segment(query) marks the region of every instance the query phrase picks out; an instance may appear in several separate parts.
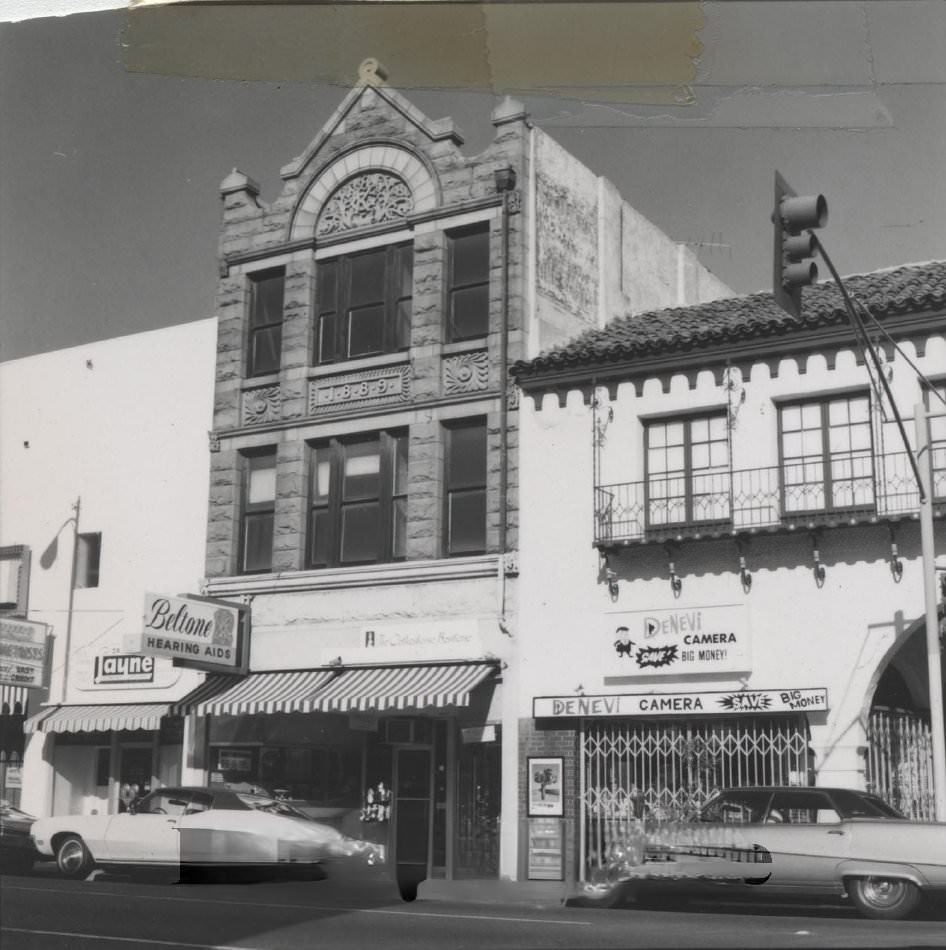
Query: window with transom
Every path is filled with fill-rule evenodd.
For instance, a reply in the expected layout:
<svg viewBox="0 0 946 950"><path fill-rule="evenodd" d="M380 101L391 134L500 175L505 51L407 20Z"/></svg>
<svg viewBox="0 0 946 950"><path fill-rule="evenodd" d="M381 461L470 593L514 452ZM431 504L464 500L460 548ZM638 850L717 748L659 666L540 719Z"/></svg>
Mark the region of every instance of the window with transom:
<svg viewBox="0 0 946 950"><path fill-rule="evenodd" d="M323 364L405 350L409 347L412 315L413 249L412 244L402 244L323 260L318 263L316 277L318 302L316 352L316 362Z"/></svg>
<svg viewBox="0 0 946 950"><path fill-rule="evenodd" d="M311 446L310 487L310 514L307 563L310 569L402 560L406 555L408 436L406 431L391 431L348 439L334 439Z"/></svg>
<svg viewBox="0 0 946 950"><path fill-rule="evenodd" d="M725 412L706 415L649 422L646 427L648 527L726 521L730 518L730 468L729 435Z"/></svg>
<svg viewBox="0 0 946 950"><path fill-rule="evenodd" d="M278 372L280 368L281 354L285 280L283 270L252 276L250 280L250 304L248 354L248 376L256 376Z"/></svg>
<svg viewBox="0 0 946 950"><path fill-rule="evenodd" d="M929 409L931 413L929 425L931 448L932 472L932 493L934 498L941 499L946 498L946 382L938 382L933 385L929 401Z"/></svg>
<svg viewBox="0 0 946 950"><path fill-rule="evenodd" d="M448 255L447 342L456 342L486 336L489 328L489 268L490 262L489 225L485 223L447 233Z"/></svg>
<svg viewBox="0 0 946 950"><path fill-rule="evenodd" d="M240 569L242 573L255 573L272 571L276 486L276 450L271 449L244 457L243 502L243 516L240 557Z"/></svg>
<svg viewBox="0 0 946 950"><path fill-rule="evenodd" d="M447 556L486 553L487 474L487 427L484 419L449 425L445 430L445 518L444 549Z"/></svg>
<svg viewBox="0 0 946 950"><path fill-rule="evenodd" d="M785 513L870 508L874 505L874 474L869 395L865 393L781 406L779 411L782 472L783 509Z"/></svg>

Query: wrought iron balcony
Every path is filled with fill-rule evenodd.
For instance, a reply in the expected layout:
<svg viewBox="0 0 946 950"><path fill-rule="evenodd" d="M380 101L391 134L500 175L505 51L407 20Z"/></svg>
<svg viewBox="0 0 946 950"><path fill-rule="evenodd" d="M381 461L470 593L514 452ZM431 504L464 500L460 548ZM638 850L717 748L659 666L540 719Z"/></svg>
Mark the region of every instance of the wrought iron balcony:
<svg viewBox="0 0 946 950"><path fill-rule="evenodd" d="M834 460L829 471L819 462L697 474L652 477L645 481L600 485L595 488L595 543L601 546L638 542L686 540L835 525L888 521L914 517L919 507L919 490L906 452ZM934 468L934 495L937 513L946 508L946 466Z"/></svg>

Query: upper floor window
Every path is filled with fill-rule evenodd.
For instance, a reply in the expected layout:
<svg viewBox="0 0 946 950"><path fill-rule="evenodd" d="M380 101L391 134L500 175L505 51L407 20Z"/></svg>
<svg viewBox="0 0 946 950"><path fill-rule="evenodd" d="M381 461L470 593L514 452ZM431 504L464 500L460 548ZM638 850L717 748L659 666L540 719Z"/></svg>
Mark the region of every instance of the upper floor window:
<svg viewBox="0 0 946 950"><path fill-rule="evenodd" d="M412 315L413 249L411 244L403 244L339 257L319 262L316 276L318 297L316 360L321 364L403 350L409 348Z"/></svg>
<svg viewBox="0 0 946 950"><path fill-rule="evenodd" d="M782 473L783 508L786 513L873 506L874 502L874 483L869 395L865 393L803 403L782 405L779 412Z"/></svg>
<svg viewBox="0 0 946 950"><path fill-rule="evenodd" d="M929 397L929 409L933 413L929 423L931 446L932 472L932 493L934 498L941 498L946 497L946 403L946 383L938 382L933 385L934 394Z"/></svg>
<svg viewBox="0 0 946 950"><path fill-rule="evenodd" d="M446 428L445 489L445 528L444 547L446 555L470 555L486 551L487 485L487 428L484 420Z"/></svg>
<svg viewBox="0 0 946 950"><path fill-rule="evenodd" d="M352 439L336 439L314 445L311 452L311 505L308 546L308 567L314 568L383 562L403 559L406 555L408 436L406 432L383 432L374 435Z"/></svg>
<svg viewBox="0 0 946 950"><path fill-rule="evenodd" d="M729 436L725 412L698 417L649 422L646 428L647 452L647 476L646 481L648 525L652 527L665 525L728 520L730 516L730 467Z"/></svg>
<svg viewBox="0 0 946 950"><path fill-rule="evenodd" d="M26 616L28 610L31 555L30 548L25 545L0 546L0 613L11 613Z"/></svg>
<svg viewBox="0 0 946 950"><path fill-rule="evenodd" d="M243 517L240 568L243 573L267 572L272 569L276 490L276 453L274 449L245 456L243 496Z"/></svg>
<svg viewBox="0 0 946 950"><path fill-rule="evenodd" d="M248 376L255 376L279 372L281 353L285 279L282 270L250 277L250 306L248 352Z"/></svg>
<svg viewBox="0 0 946 950"><path fill-rule="evenodd" d="M77 539L76 588L97 588L99 585L102 536L100 532L80 533Z"/></svg>
<svg viewBox="0 0 946 950"><path fill-rule="evenodd" d="M490 261L489 236L489 225L484 224L448 233L448 271L447 342L455 342L484 336L488 333L489 317L489 267Z"/></svg>

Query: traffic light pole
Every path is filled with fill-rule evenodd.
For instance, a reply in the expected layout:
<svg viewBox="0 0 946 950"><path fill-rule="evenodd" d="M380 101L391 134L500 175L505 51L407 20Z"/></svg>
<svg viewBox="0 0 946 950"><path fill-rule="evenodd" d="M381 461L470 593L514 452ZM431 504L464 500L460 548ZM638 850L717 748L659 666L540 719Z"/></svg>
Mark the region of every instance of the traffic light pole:
<svg viewBox="0 0 946 950"><path fill-rule="evenodd" d="M937 821L946 822L946 731L944 727L943 684L938 616L934 534L932 474L932 463L927 408L921 402L914 409L916 450L911 449L903 421L898 410L875 348L870 341L845 287L822 243L813 232L809 232L840 290L853 325L868 353L891 407L918 486L920 509L921 547L921 567L923 572L926 634L933 770L934 813Z"/></svg>
<svg viewBox="0 0 946 950"><path fill-rule="evenodd" d="M944 723L943 687L936 579L932 479L932 457L929 422L931 415L922 401L914 409L917 453L921 482L920 518L922 563L924 583L925 617L933 762L935 816L937 821L946 823L946 729Z"/></svg>
<svg viewBox="0 0 946 950"><path fill-rule="evenodd" d="M875 349L868 338L860 318L855 309L847 291L824 246L813 231L808 231L814 244L824 260L841 292L850 319L864 346L873 364L878 378L888 399L908 458L918 485L921 505L929 498L929 492L925 489L919 465L909 442L904 424L896 405L886 377Z"/></svg>
<svg viewBox="0 0 946 950"><path fill-rule="evenodd" d="M933 770L933 789L936 821L946 822L946 731L944 727L943 678L937 600L933 507L933 482L928 410L923 402L915 407L916 450L912 448L877 351L829 255L813 229L822 227L827 221L828 207L823 195L798 196L777 170L775 176L775 206L772 216L774 226L773 295L776 303L797 318L801 313L801 287L815 283L817 268L811 258L816 250L820 253L839 289L859 344L864 347L889 403L918 486L921 534L921 565L923 574Z"/></svg>

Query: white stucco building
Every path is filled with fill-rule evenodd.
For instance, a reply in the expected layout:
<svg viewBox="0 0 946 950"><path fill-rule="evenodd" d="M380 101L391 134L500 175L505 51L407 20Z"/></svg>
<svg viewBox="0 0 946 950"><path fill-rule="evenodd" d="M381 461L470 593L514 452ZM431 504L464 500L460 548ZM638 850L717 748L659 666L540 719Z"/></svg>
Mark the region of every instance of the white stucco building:
<svg viewBox="0 0 946 950"><path fill-rule="evenodd" d="M614 801L633 799L638 810L671 815L700 804L717 786L795 783L871 788L913 816L932 816L929 705L916 481L889 407L868 372L834 285L808 289L801 318L788 317L767 293L621 319L513 368L524 394L521 427L523 513L521 529L519 716L528 754L563 757L565 816L578 873L589 873L606 848ZM894 396L912 439L914 404L946 394L946 265L940 261L848 278L850 293L871 312ZM937 550L943 553L946 503L946 419L932 423Z"/></svg>
<svg viewBox="0 0 946 950"><path fill-rule="evenodd" d="M119 783L171 782L181 775L180 729L160 724L169 704L198 684L201 675L156 658L143 659L135 653L146 591L197 591L203 574L209 461L208 432L211 426L217 324L209 319L0 363L0 549L12 553L6 569L24 579L18 603L7 613L49 626L48 690L31 690L21 805L33 814L103 811L116 805ZM76 586L70 600L70 578L77 539Z"/></svg>

